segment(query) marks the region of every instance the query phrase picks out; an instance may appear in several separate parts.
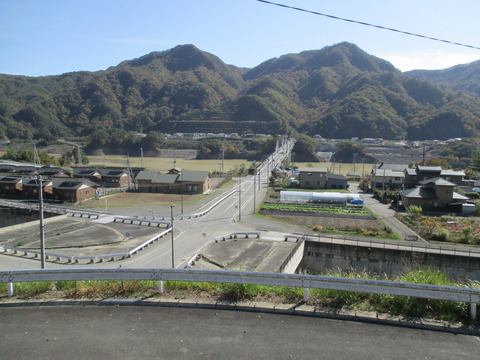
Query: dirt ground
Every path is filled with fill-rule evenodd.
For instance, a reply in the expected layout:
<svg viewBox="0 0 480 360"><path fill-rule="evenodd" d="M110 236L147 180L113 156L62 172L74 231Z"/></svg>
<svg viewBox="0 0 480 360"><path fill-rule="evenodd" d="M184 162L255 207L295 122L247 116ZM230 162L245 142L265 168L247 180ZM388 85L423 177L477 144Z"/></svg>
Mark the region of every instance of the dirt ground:
<svg viewBox="0 0 480 360"><path fill-rule="evenodd" d="M78 206L84 206L90 208L105 208L105 201L108 201L108 208L121 207L126 207L143 206L147 207L152 206L163 206L161 205L176 203L181 201L181 195L177 194L145 193L121 193L112 195L105 198L84 202ZM183 202L188 203L199 201L208 195L196 194L194 195L183 195Z"/></svg>
<svg viewBox="0 0 480 360"><path fill-rule="evenodd" d="M331 227L340 230L350 230L367 229L376 230L381 228L381 225L375 220L349 218L333 217L311 216L278 215L274 215L274 217L293 224L311 229L316 226L321 226L325 228Z"/></svg>

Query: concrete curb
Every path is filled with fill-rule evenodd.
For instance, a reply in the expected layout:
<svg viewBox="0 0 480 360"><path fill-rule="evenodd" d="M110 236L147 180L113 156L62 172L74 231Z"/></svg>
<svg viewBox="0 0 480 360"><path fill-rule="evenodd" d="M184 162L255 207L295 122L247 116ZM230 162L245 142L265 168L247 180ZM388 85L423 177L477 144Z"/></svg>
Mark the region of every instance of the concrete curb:
<svg viewBox="0 0 480 360"><path fill-rule="evenodd" d="M203 298L193 299L184 299L161 297L147 297L145 298L116 298L94 299L48 299L42 300L0 299L0 308L59 306L153 306L183 308L190 308L254 312L268 314L315 317L327 319L368 323L389 326L394 326L464 335L480 336L480 327L468 327L459 323L453 324L438 320L426 319L406 319L402 317L388 314L355 310L340 310L328 308L321 308L301 302L296 304L291 304L251 301L242 301L233 303Z"/></svg>

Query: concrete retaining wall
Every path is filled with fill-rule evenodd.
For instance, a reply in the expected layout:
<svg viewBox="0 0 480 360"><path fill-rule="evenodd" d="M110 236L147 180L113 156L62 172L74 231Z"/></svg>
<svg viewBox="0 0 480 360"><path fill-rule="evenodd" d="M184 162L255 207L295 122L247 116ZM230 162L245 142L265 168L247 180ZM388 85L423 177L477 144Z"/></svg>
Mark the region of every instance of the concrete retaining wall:
<svg viewBox="0 0 480 360"><path fill-rule="evenodd" d="M305 243L303 240L300 245L293 255L283 271L283 273L292 274L294 274L301 263L304 255L304 251Z"/></svg>
<svg viewBox="0 0 480 360"><path fill-rule="evenodd" d="M21 229L29 227L33 225L40 225L40 220L35 220L33 221L27 222L10 226L2 228L0 228L0 233L13 230ZM53 217L45 218L44 219L44 225L51 223L53 223L59 220L63 219L67 217L67 215L54 215Z"/></svg>
<svg viewBox="0 0 480 360"><path fill-rule="evenodd" d="M340 269L344 270L367 271L373 273L384 273L390 275L396 275L406 271L410 268L416 266L429 266L445 270L452 278L459 279L465 279L480 280L480 258L474 257L431 253L416 251L387 249L336 244L306 241L303 260L299 267L313 273L319 273L329 270L336 270Z"/></svg>

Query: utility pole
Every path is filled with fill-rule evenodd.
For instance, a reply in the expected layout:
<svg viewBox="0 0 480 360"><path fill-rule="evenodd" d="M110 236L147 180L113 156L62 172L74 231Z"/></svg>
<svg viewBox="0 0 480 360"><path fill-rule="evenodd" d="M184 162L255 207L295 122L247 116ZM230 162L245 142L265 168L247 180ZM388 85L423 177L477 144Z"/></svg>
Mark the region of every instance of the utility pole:
<svg viewBox="0 0 480 360"><path fill-rule="evenodd" d="M425 166L425 142L423 145L423 151L422 158L423 156L422 165Z"/></svg>
<svg viewBox="0 0 480 360"><path fill-rule="evenodd" d="M184 212L183 203L184 190L183 175L183 168L181 171L181 212L182 216Z"/></svg>
<svg viewBox="0 0 480 360"><path fill-rule="evenodd" d="M222 159L221 168L222 178L225 177L224 166L224 145L222 145Z"/></svg>
<svg viewBox="0 0 480 360"><path fill-rule="evenodd" d="M255 213L256 207L256 169L254 169L254 173L253 176L254 180L253 193L253 213Z"/></svg>
<svg viewBox="0 0 480 360"><path fill-rule="evenodd" d="M41 268L44 269L45 267L45 244L44 225L43 202L43 179L41 175L40 174L37 178L39 201L39 213L40 235L40 240L41 262Z"/></svg>
<svg viewBox="0 0 480 360"><path fill-rule="evenodd" d="M144 161L143 152L143 148L140 148L141 156L141 167L144 168Z"/></svg>
<svg viewBox="0 0 480 360"><path fill-rule="evenodd" d="M261 171L259 166L258 171L258 190L260 190L261 184Z"/></svg>
<svg viewBox="0 0 480 360"><path fill-rule="evenodd" d="M174 268L175 268L174 245L174 223L173 210L175 206L173 203L171 206L170 204L171 210L171 253L172 257L171 262L171 267Z"/></svg>
<svg viewBox="0 0 480 360"><path fill-rule="evenodd" d="M239 187L238 191L239 195L239 206L238 204L239 211L238 222L242 221L241 220L241 173L239 176Z"/></svg>

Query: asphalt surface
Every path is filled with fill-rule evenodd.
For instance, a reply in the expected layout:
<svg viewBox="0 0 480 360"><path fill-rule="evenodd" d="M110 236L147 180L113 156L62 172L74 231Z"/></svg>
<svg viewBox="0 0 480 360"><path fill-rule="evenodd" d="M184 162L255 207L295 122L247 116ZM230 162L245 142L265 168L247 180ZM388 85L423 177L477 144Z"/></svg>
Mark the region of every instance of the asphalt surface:
<svg viewBox="0 0 480 360"><path fill-rule="evenodd" d="M106 359L370 359L441 359L477 359L480 342L479 337L382 325L290 315L208 309L172 308L148 306L21 306L19 307L0 307L0 337L1 341L0 358L5 359Z"/></svg>

